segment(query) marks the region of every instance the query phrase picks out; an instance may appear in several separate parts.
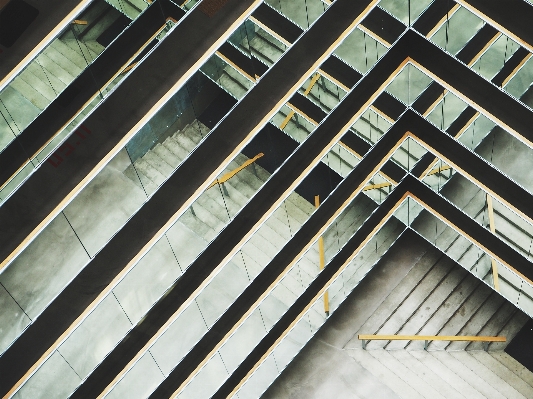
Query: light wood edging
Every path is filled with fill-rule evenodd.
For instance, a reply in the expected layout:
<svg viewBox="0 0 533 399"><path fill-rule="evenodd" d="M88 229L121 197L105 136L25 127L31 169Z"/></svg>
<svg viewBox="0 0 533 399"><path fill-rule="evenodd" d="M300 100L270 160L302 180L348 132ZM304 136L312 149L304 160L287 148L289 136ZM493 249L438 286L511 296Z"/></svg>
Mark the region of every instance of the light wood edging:
<svg viewBox="0 0 533 399"><path fill-rule="evenodd" d="M147 113L99 163L93 169L54 209L17 247L10 255L0 263L0 272L12 262L33 240L81 191L111 160L127 143L160 109L192 76L224 42L231 35L230 30L239 26L238 22L234 22L231 26L206 52ZM261 0L255 0L253 4L237 21L250 15L261 2ZM220 172L214 174L213 181Z"/></svg>
<svg viewBox="0 0 533 399"><path fill-rule="evenodd" d="M458 97L463 101L480 112L485 116L498 125L506 130L516 138L525 144L530 148L533 149L533 142L528 140L518 132L491 113L463 94L427 68L412 58L409 58L409 62L415 66L427 75Z"/></svg>
<svg viewBox="0 0 533 399"><path fill-rule="evenodd" d="M24 168L33 160L37 158L42 150L52 142L58 134L68 127L68 125L74 121L79 115L94 99L100 95L103 90L115 79L120 75L125 73L134 68L137 63L131 65L131 63L143 50L166 26L165 24L155 32L149 40L144 43L126 63L122 65L116 73L87 101L83 104L67 122L48 140L36 151L30 156L28 160L19 167L0 187L0 191ZM4 266L2 262L0 265L0 273ZM44 160L38 163L37 168L44 162ZM66 138L60 142L64 142L68 137L64 137Z"/></svg>
<svg viewBox="0 0 533 399"><path fill-rule="evenodd" d="M240 25L242 20L246 18L261 4L263 0L256 0L228 29L150 110L100 162L74 189L32 233L36 235L88 184L125 145L134 134L144 126L158 111L187 81L199 68L230 36L236 28ZM191 198L187 201L130 262L126 268L118 275L56 341L12 388L3 398L9 398L17 392L20 388L82 322L129 271L149 250L159 239L205 190L208 186L225 168L238 153L233 152L208 178L195 192Z"/></svg>
<svg viewBox="0 0 533 399"><path fill-rule="evenodd" d="M533 45L527 42L519 37L502 25L501 25L485 14L470 4L465 0L454 0L459 4L464 7L477 16L487 22L498 30L504 33L518 43L525 47L529 52L533 52Z"/></svg>
<svg viewBox="0 0 533 399"><path fill-rule="evenodd" d="M274 350L277 345L281 342L290 331L301 319L313 305L318 300L322 297L329 287L334 281L354 259L364 247L374 236L399 207L407 197L409 193L405 193L381 221L355 250L347 260L339 269L326 283L312 299L308 305L298 314L290 325L289 325L275 342L264 354L258 362L253 366L242 380L235 387L228 397L229 398L233 397L237 392L246 382L249 378Z"/></svg>

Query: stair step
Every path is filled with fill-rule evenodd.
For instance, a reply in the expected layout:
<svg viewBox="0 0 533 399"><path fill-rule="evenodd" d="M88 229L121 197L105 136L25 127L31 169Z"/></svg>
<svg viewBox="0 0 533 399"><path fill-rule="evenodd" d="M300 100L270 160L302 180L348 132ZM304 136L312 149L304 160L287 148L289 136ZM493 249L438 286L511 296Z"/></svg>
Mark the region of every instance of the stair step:
<svg viewBox="0 0 533 399"><path fill-rule="evenodd" d="M477 359L468 352L461 350L457 351L448 351L452 356L466 366L474 373L484 380L486 385L487 384L491 386L505 397L508 398L525 399L518 391L497 375L485 364L476 360Z"/></svg>
<svg viewBox="0 0 533 399"><path fill-rule="evenodd" d="M486 353L490 354L494 358L514 373L524 382L527 383L529 387L533 387L533 373L512 357L503 351L492 351L492 350Z"/></svg>
<svg viewBox="0 0 533 399"><path fill-rule="evenodd" d="M529 319L529 317L524 313L521 310L517 309L514 314L502 329L498 333L497 335L506 336L510 341L510 338L515 336L522 328ZM489 346L489 350L494 351L499 350L503 350L508 345L508 341L503 343L491 343Z"/></svg>
<svg viewBox="0 0 533 399"><path fill-rule="evenodd" d="M465 392L461 392L460 387L449 383L444 377L446 377L441 373L436 373L428 367L424 365L421 361L412 356L412 351L402 350L397 350L393 351L387 351L390 355L395 357L400 363L416 374L419 378L424 380L439 392L446 398L462 398L466 399ZM428 354L427 356L432 356Z"/></svg>
<svg viewBox="0 0 533 399"><path fill-rule="evenodd" d="M210 228L213 232L218 233L227 223L227 216L216 212L212 212L214 205L210 199L209 199L202 196L192 205L193 209L193 213L197 216L194 216L199 219ZM210 236L209 242L212 238Z"/></svg>
<svg viewBox="0 0 533 399"><path fill-rule="evenodd" d="M417 399L421 399L424 397L401 378L400 378L394 373L377 360L367 351L360 349L350 349L345 351L358 362L362 366L379 379L402 398Z"/></svg>
<svg viewBox="0 0 533 399"><path fill-rule="evenodd" d="M54 42L44 50L42 54L48 57L50 60L58 65L70 75L73 77L77 77L82 72L83 68L81 68L73 61L65 55L59 51L54 45ZM60 39L56 39L57 43Z"/></svg>
<svg viewBox="0 0 533 399"><path fill-rule="evenodd" d="M105 50L105 47L101 45L101 44L94 40L89 40L83 42L85 45L91 52L93 59L94 59L99 55Z"/></svg>
<svg viewBox="0 0 533 399"><path fill-rule="evenodd" d="M47 107L51 102L38 91L19 76L17 76L10 84L10 86L19 92L23 96L27 99L41 111Z"/></svg>
<svg viewBox="0 0 533 399"><path fill-rule="evenodd" d="M451 271L446 277L424 301L397 333L400 335L408 335L417 334L424 325L436 312L457 285L463 280L467 273L464 269L456 266ZM390 350L404 348L406 345L402 343L402 341L392 341L385 347Z"/></svg>
<svg viewBox="0 0 533 399"><path fill-rule="evenodd" d="M275 46L265 37L260 32L256 32L254 38L250 41L250 45L254 51L253 50L253 54L267 65L271 65L277 61L285 52ZM285 46L280 43L282 47Z"/></svg>
<svg viewBox="0 0 533 399"><path fill-rule="evenodd" d="M411 316L427 299L432 292L433 288L442 282L454 266L452 262L447 262L439 261L432 269L418 284L405 300L400 304L394 312L376 334L396 334ZM388 341L371 341L368 346L370 348L384 347Z"/></svg>
<svg viewBox="0 0 533 399"><path fill-rule="evenodd" d="M503 395L493 387L483 378L476 374L472 369L456 358L452 356L452 352L441 350L437 350L430 353L445 366L450 369L463 378L479 392L485 396L485 398L503 399L506 397Z"/></svg>
<svg viewBox="0 0 533 399"><path fill-rule="evenodd" d="M176 169L181 162L181 161L178 156L168 149L169 148L164 145L159 143L151 150L154 152L162 159L174 169Z"/></svg>
<svg viewBox="0 0 533 399"><path fill-rule="evenodd" d="M480 363L489 369L502 380L513 388L526 398L533 398L533 387L519 377L512 371L485 351L468 351L467 353L474 358Z"/></svg>
<svg viewBox="0 0 533 399"><path fill-rule="evenodd" d="M406 365L399 361L386 350L381 350L370 350L368 353L397 376L408 384L422 396L426 398L445 399L441 394L426 382L425 378L421 379Z"/></svg>
<svg viewBox="0 0 533 399"><path fill-rule="evenodd" d="M458 335L460 330L491 294L492 290L483 284L480 284L474 292L469 296L458 310L451 318L447 320L445 324L439 331L437 335ZM436 349L444 349L448 344L448 342L442 341L434 341L429 344L429 349L435 350Z"/></svg>
<svg viewBox="0 0 533 399"><path fill-rule="evenodd" d="M157 155L155 151L149 150L142 158L151 165L162 175L167 178L174 172L174 168L173 168L161 158Z"/></svg>
<svg viewBox="0 0 533 399"><path fill-rule="evenodd" d="M458 335L481 335L480 331L498 311L505 301L505 299L496 293L493 293L488 299L467 322L461 329ZM451 342L446 349L453 350L465 350L469 343L470 342Z"/></svg>
<svg viewBox="0 0 533 399"><path fill-rule="evenodd" d="M117 10L122 13L129 18L133 20L135 20L140 13L139 11L130 4L124 0L106 0L107 3L111 5Z"/></svg>
<svg viewBox="0 0 533 399"><path fill-rule="evenodd" d="M175 139L174 137L170 136L161 144L164 146L177 157L180 161L181 163L189 154L189 152L182 147Z"/></svg>
<svg viewBox="0 0 533 399"><path fill-rule="evenodd" d="M123 173L127 177L131 180L146 192L149 197L152 193L156 191L157 187L151 180L139 171L134 168L132 164L125 169Z"/></svg>
<svg viewBox="0 0 533 399"><path fill-rule="evenodd" d="M196 147L197 143L184 133L185 129L179 132L178 132L172 136L173 139L189 153L193 151Z"/></svg>
<svg viewBox="0 0 533 399"><path fill-rule="evenodd" d="M40 93L43 97L47 99L48 103L50 103L56 98L59 93L50 85L48 81L43 81L27 69L19 75L19 77Z"/></svg>
<svg viewBox="0 0 533 399"><path fill-rule="evenodd" d="M412 351L408 351L410 355L418 360L431 371L444 380L450 387L454 387L468 399L486 399L487 397L477 390L470 382L467 375L461 373L459 368L456 370L452 368L448 367L431 353L424 351L418 351L414 350ZM444 351L442 355L447 355Z"/></svg>
<svg viewBox="0 0 533 399"><path fill-rule="evenodd" d="M69 46L61 40L57 39L51 43L49 47L51 47L71 62L75 64L80 70L80 72L86 68L88 64L86 60L80 53L80 49L78 47L76 52Z"/></svg>
<svg viewBox="0 0 533 399"><path fill-rule="evenodd" d="M24 96L13 87L9 85L0 92L0 96L2 111L5 117L1 119L3 123L7 123L6 120L11 124L12 130L8 129L9 133L9 137L12 133L19 134L19 129L22 130L31 123L40 112L41 111ZM6 109L8 113L4 113Z"/></svg>
<svg viewBox="0 0 533 399"><path fill-rule="evenodd" d="M471 293L482 283L476 278L467 273L465 277L454 289L450 296L443 302L441 306L426 323L417 334L422 335L436 335L443 328L443 322L451 318L470 296ZM424 341L411 341L407 347L409 350L422 350L424 347Z"/></svg>
<svg viewBox="0 0 533 399"><path fill-rule="evenodd" d="M361 341L357 338L357 334L375 334L388 318L397 306L405 300L421 279L432 269L439 257L436 251L425 252L425 253L412 267L401 281L387 296L367 320L363 324L359 330L355 332L354 336L346 345L347 348L361 348Z"/></svg>
<svg viewBox="0 0 533 399"><path fill-rule="evenodd" d="M202 207L197 206L193 206L182 215L179 220L190 229L207 242L210 242L216 235L216 234L212 227L206 224L203 219L205 218ZM201 214L202 218L199 217Z"/></svg>
<svg viewBox="0 0 533 399"><path fill-rule="evenodd" d="M496 312L491 318L482 328L478 333L478 335L483 336L494 336L498 335L500 329L510 320L514 313L515 313L516 309L512 303L503 300L503 304ZM470 342L466 347L467 350L483 350L485 345L481 342ZM509 342L514 337L508 337L507 341Z"/></svg>
<svg viewBox="0 0 533 399"><path fill-rule="evenodd" d="M37 57L36 61L44 68L60 80L66 85L69 85L78 75L74 75L53 60L46 54L43 52Z"/></svg>
<svg viewBox="0 0 533 399"><path fill-rule="evenodd" d="M195 146L205 137L210 130L203 124L197 120L195 120L189 124L183 129L178 133L185 136L195 143Z"/></svg>
<svg viewBox="0 0 533 399"><path fill-rule="evenodd" d="M91 49L87 45L84 41L75 40L74 38L69 40L64 40L64 43L69 47L75 52L82 55L83 59L90 64L96 58L98 54Z"/></svg>
<svg viewBox="0 0 533 399"><path fill-rule="evenodd" d="M149 163L140 157L135 163L135 168L137 169L146 176L159 187L166 179L164 175L163 175Z"/></svg>
<svg viewBox="0 0 533 399"><path fill-rule="evenodd" d="M238 100L242 98L246 94L248 90L244 87L241 86L240 82L233 77L225 68L217 82L220 87L231 95Z"/></svg>
<svg viewBox="0 0 533 399"><path fill-rule="evenodd" d="M52 87L55 93L56 97L63 90L67 87L67 84L62 81L56 76L54 75L54 71L46 70L43 65L38 65L35 61L27 66L26 70L21 74L24 75L26 71L30 72L38 78L44 83Z"/></svg>

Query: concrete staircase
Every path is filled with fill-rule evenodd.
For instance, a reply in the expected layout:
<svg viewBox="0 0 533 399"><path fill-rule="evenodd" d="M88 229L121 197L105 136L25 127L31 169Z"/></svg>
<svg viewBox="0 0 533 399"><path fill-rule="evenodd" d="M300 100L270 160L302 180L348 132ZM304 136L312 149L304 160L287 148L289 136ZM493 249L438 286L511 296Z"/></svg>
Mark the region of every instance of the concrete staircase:
<svg viewBox="0 0 533 399"><path fill-rule="evenodd" d="M89 65L105 48L96 41L100 34L112 24L121 14L116 11L109 11L109 7L104 1L94 3L79 19L87 20L88 25L73 26L49 44L0 94L0 108L6 119L2 118L0 122L0 151L6 146L35 119L38 114L42 111ZM73 31L77 31L76 38Z"/></svg>
<svg viewBox="0 0 533 399"><path fill-rule="evenodd" d="M399 350L389 351L381 349L371 350L351 349L346 351L349 356L375 378L374 383L382 384L391 390L394 395L386 396L393 398L419 399L424 398L477 398L481 399L488 398L510 399L529 398L533 397L533 374L526 369L503 351L492 352L478 351L419 351Z"/></svg>
<svg viewBox="0 0 533 399"><path fill-rule="evenodd" d="M380 305L371 317L362 325L357 334L439 335L506 335L509 342L526 322L527 316L518 310L485 284L451 260L434 251L416 264ZM424 341L370 341L367 345L367 349L398 349L423 350ZM481 349L481 344L477 343L460 342L434 341L429 344L429 350L444 349L454 350L473 349ZM361 347L361 343L355 336L345 347L354 348ZM488 349L504 349L505 344L493 343Z"/></svg>
<svg viewBox="0 0 533 399"><path fill-rule="evenodd" d="M107 3L130 19L135 20L142 11L148 7L148 3L142 0L106 0Z"/></svg>
<svg viewBox="0 0 533 399"><path fill-rule="evenodd" d="M135 324L183 271L258 190L270 175L258 165L250 165L225 183L208 189L176 223L166 235L124 279L114 288L109 300L104 300L59 349L59 353L82 379L103 359L107 351L101 346L104 335L110 350L128 329ZM193 305L176 320L149 351L164 374L168 374L179 360L217 319L250 282L274 257L314 210L314 206L294 192L288 198L200 294ZM209 129L195 121L157 145L124 170L123 174L150 195L194 148ZM268 304L261 307L261 317L250 321L249 328L263 330L277 320L319 272L317 248L312 248L269 297ZM352 231L356 230L376 205L362 195L362 200L356 202L343 214L335 228L325 233L326 258L331 257ZM143 390L131 382L139 372L143 375L151 365L140 361L115 388L108 397L143 397L151 385L147 382ZM324 312L316 311L307 318L308 330L316 331L325 321ZM248 159L240 154L228 167L226 171L232 171ZM202 397L194 387L202 387L197 383L188 388L191 397ZM119 325L125 314L129 323L110 329L104 326ZM168 241L173 252L162 250ZM43 368L48 378L62 378L52 376ZM240 339L237 345L241 349L244 343ZM184 337L184 328L191 333ZM159 276L156 280L147 276ZM194 316L197 311L201 317Z"/></svg>
<svg viewBox="0 0 533 399"><path fill-rule="evenodd" d="M490 344L488 353L481 349L481 344L438 341L431 343L427 352L423 350L424 341L369 341L365 351L356 334L505 335L509 343L528 319L526 315L452 261L408 230L379 262L342 305L342 311L335 313L262 397L266 399L282 397L301 398L320 398L326 391L328 396L367 399L378 397L387 399L406 398L530 398L533 394L533 374L503 351L507 343Z"/></svg>

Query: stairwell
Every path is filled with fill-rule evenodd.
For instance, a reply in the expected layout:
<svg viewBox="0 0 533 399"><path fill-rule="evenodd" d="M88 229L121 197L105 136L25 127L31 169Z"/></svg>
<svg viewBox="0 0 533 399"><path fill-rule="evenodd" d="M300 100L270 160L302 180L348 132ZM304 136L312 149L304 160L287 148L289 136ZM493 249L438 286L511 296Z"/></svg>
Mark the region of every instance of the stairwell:
<svg viewBox="0 0 533 399"><path fill-rule="evenodd" d="M533 374L503 351L527 320L527 316L488 287L411 231L406 231L342 305L342 311L335 313L262 397L319 398L326 392L331 396L351 398L528 398L533 396ZM488 335L502 335L507 337L507 343L492 343L486 353L480 343L433 341L425 352L422 341L369 341L365 351L356 334Z"/></svg>

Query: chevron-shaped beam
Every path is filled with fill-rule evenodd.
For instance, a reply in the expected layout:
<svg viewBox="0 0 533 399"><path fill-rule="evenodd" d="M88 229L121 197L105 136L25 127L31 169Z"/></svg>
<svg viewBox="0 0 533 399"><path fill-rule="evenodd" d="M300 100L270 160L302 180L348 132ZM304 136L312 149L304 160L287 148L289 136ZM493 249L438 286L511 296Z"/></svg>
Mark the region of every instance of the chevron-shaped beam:
<svg viewBox="0 0 533 399"><path fill-rule="evenodd" d="M529 109L511 98L462 64L444 53L415 32L408 31L366 77L358 84L344 101L324 122L310 138L291 156L282 170L271 179L276 183L266 184L262 190L265 196L245 208L248 214L263 209L265 213L258 213L260 219L236 219L228 228L228 234L221 234L209 248L213 248L199 262L192 265L188 275L184 275L172 289L167 301L158 303L161 314L154 311L145 318L142 325L126 339L123 349L120 345L108 359L117 359L116 354L124 356L122 363L111 364L111 360L107 361L107 366L97 369L93 376L109 375L100 385L84 384L76 395L88 392L94 393L120 373L125 363L133 360L149 342L156 332L161 328L192 299L195 293L209 282L218 265L229 259L239 246L247 239L305 175L338 140L364 110L375 101L387 85L409 61L431 76L444 87L458 95L474 108L503 126L517 138L531 146L532 138L528 128L533 120L533 115ZM456 159L454 151L468 151L444 134L433 136L420 131L420 126L430 131L434 127L422 121L420 116L410 111L395 126L392 131L399 135L396 141L389 138L394 134L388 134L380 153L375 148L362 161L373 159L374 164L367 164L368 172L366 178L372 177L405 138L410 137L426 145L431 152L444 159L485 189L510 205L524 216L531 219L529 194L494 171L488 179L484 174L490 166L481 159L464 156L470 160ZM36 353L47 351L65 330L72 328L71 322L89 308L92 298L75 299L74 295L79 293L82 279L69 286L59 301L54 303L54 311L45 312L27 331L6 354L13 359L22 353L36 349ZM110 283L114 273L119 273L135 260L132 256L142 245L138 244L133 250L129 241L123 259L115 263L102 255L93 265L82 278L96 280L92 284L104 287ZM199 366L198 362L184 362L178 366L172 377L165 381L157 392L169 392L185 383ZM309 238L308 243L313 241L339 213L341 208L335 208L333 200L328 198L327 206L322 206L319 211L329 208L330 216L326 220L312 217L315 228L308 231ZM161 206L179 186L181 176L170 179L162 189L165 194L150 203L145 209ZM183 200L179 205L177 213L186 208L195 192L189 182L190 190L180 195ZM531 279L529 265L513 261L511 266L526 278ZM55 326L52 321L66 310L72 312L70 318L60 326ZM118 249L123 242L118 239L108 245L107 256ZM32 343L44 327L49 335L44 342ZM2 375L13 376L4 360L5 354L0 361L0 370L8 372ZM114 270L99 278L98 274L109 263L113 264ZM233 386L224 386L225 392L235 389L242 379L237 375L230 380L238 382ZM490 253L505 262L513 256ZM78 301L72 308L64 306L66 299ZM143 245L155 242L153 237L143 237ZM404 195L415 196L415 187L405 191ZM224 129L219 126L212 134L221 136ZM406 187L411 178L407 176L400 187ZM215 256L215 252L222 247L230 248ZM514 194L505 193L502 187L508 187ZM128 230L126 225L123 235L128 238ZM168 217L168 211L161 216L161 220ZM419 193L418 201L423 202L423 195ZM199 156L206 156L200 147ZM239 120L239 113L235 112L235 119ZM191 275L200 271L198 278ZM135 336L141 337L138 341L133 340ZM500 184L494 182L501 177ZM32 366L27 362L23 367ZM187 166L181 172L187 172ZM218 339L223 336L218 332ZM484 238L478 242L486 242Z"/></svg>

